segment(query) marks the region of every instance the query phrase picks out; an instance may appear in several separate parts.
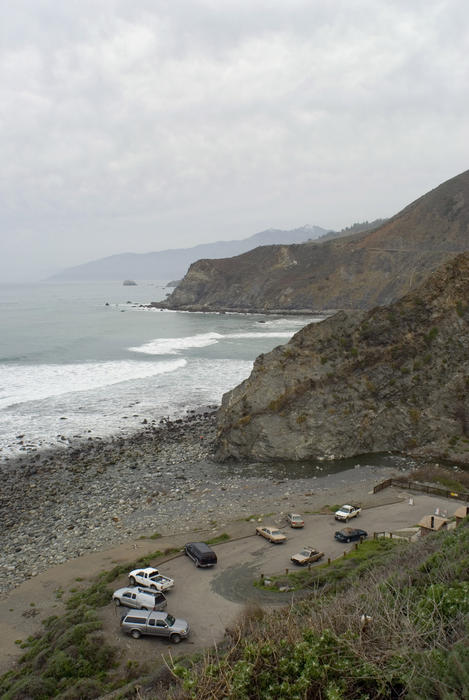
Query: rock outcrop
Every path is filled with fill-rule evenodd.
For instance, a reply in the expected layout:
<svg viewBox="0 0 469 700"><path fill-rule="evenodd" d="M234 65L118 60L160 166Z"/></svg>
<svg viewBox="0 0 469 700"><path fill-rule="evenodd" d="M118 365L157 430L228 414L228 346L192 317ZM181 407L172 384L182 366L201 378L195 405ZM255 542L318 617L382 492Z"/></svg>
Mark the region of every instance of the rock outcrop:
<svg viewBox="0 0 469 700"><path fill-rule="evenodd" d="M266 312L280 310L368 309L390 303L417 286L446 260L458 253L469 250L469 170L423 196L377 229L323 242L312 241L296 245L263 246L237 257L214 260L204 259L192 264L186 276L171 295L157 306L174 309L197 310L252 311Z"/></svg>
<svg viewBox="0 0 469 700"><path fill-rule="evenodd" d="M390 451L412 452L450 458L469 463L469 254L463 254L446 263L420 287L387 307L377 307L370 311L340 312L322 322L306 326L285 345L257 358L250 377L224 397L218 415L218 455L220 459L293 460L348 457L364 453Z"/></svg>

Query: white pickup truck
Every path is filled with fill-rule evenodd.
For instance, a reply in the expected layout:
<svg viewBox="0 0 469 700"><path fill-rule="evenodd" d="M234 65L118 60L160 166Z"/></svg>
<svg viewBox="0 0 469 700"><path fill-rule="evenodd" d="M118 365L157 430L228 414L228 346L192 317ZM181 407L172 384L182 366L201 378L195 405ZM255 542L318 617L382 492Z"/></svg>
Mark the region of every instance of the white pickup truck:
<svg viewBox="0 0 469 700"><path fill-rule="evenodd" d="M174 582L171 578L161 575L157 569L150 567L133 570L128 574L130 586L134 586L138 585L153 589L162 592L168 590L174 586Z"/></svg>
<svg viewBox="0 0 469 700"><path fill-rule="evenodd" d="M361 513L361 507L353 505L347 505L343 505L340 509L335 512L335 519L341 521L347 522L351 519L357 516Z"/></svg>

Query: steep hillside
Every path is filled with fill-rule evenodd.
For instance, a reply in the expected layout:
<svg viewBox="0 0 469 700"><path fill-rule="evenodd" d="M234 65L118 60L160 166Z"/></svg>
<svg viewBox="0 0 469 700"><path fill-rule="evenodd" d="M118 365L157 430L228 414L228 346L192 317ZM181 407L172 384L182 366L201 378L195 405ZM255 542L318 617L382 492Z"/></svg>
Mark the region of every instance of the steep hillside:
<svg viewBox="0 0 469 700"><path fill-rule="evenodd" d="M203 310L238 310L259 311L284 310L365 309L390 303L421 283L429 273L454 254L469 250L469 171L466 171L415 201L394 217L376 229L322 242L263 247L233 258L217 260L200 260L192 265L183 281L161 306L176 309Z"/></svg>
<svg viewBox="0 0 469 700"><path fill-rule="evenodd" d="M299 460L322 457L346 457L369 452L394 451L415 451L469 462L469 254L463 254L446 263L419 288L388 307L377 307L368 313L342 311L318 324L310 324L295 335L289 343L257 358L250 378L224 396L218 417L219 435L219 458L250 458L258 460Z"/></svg>
<svg viewBox="0 0 469 700"><path fill-rule="evenodd" d="M307 225L291 230L269 229L255 234L246 239L227 241L221 241L195 246L190 248L172 249L141 254L131 253L117 254L66 269L50 278L53 281L121 280L127 278L142 280L159 280L163 281L173 278L182 278L191 263L201 258L217 258L239 255L260 245L303 242L326 234L327 230L320 227Z"/></svg>

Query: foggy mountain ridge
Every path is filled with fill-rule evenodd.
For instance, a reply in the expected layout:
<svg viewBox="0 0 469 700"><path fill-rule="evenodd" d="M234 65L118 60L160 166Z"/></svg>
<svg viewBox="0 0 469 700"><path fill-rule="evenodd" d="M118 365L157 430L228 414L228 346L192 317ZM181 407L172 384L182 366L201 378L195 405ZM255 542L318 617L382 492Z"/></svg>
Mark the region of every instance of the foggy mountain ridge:
<svg viewBox="0 0 469 700"><path fill-rule="evenodd" d="M182 278L192 263L202 258L218 259L232 257L264 245L300 243L329 234L330 230L314 225L307 225L289 230L271 228L257 233L245 239L200 244L190 248L170 249L146 253L128 253L116 254L65 269L49 277L46 281L102 281L132 279L141 280L169 280Z"/></svg>

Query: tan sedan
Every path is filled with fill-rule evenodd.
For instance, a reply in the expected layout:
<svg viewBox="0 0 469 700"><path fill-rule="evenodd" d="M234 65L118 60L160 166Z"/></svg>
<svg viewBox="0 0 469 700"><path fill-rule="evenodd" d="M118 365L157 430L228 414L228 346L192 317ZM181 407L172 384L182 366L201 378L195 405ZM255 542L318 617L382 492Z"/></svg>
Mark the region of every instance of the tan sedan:
<svg viewBox="0 0 469 700"><path fill-rule="evenodd" d="M262 536L268 540L273 543L282 543L287 539L285 534L278 529L274 527L268 526L257 526L256 529L256 534Z"/></svg>

